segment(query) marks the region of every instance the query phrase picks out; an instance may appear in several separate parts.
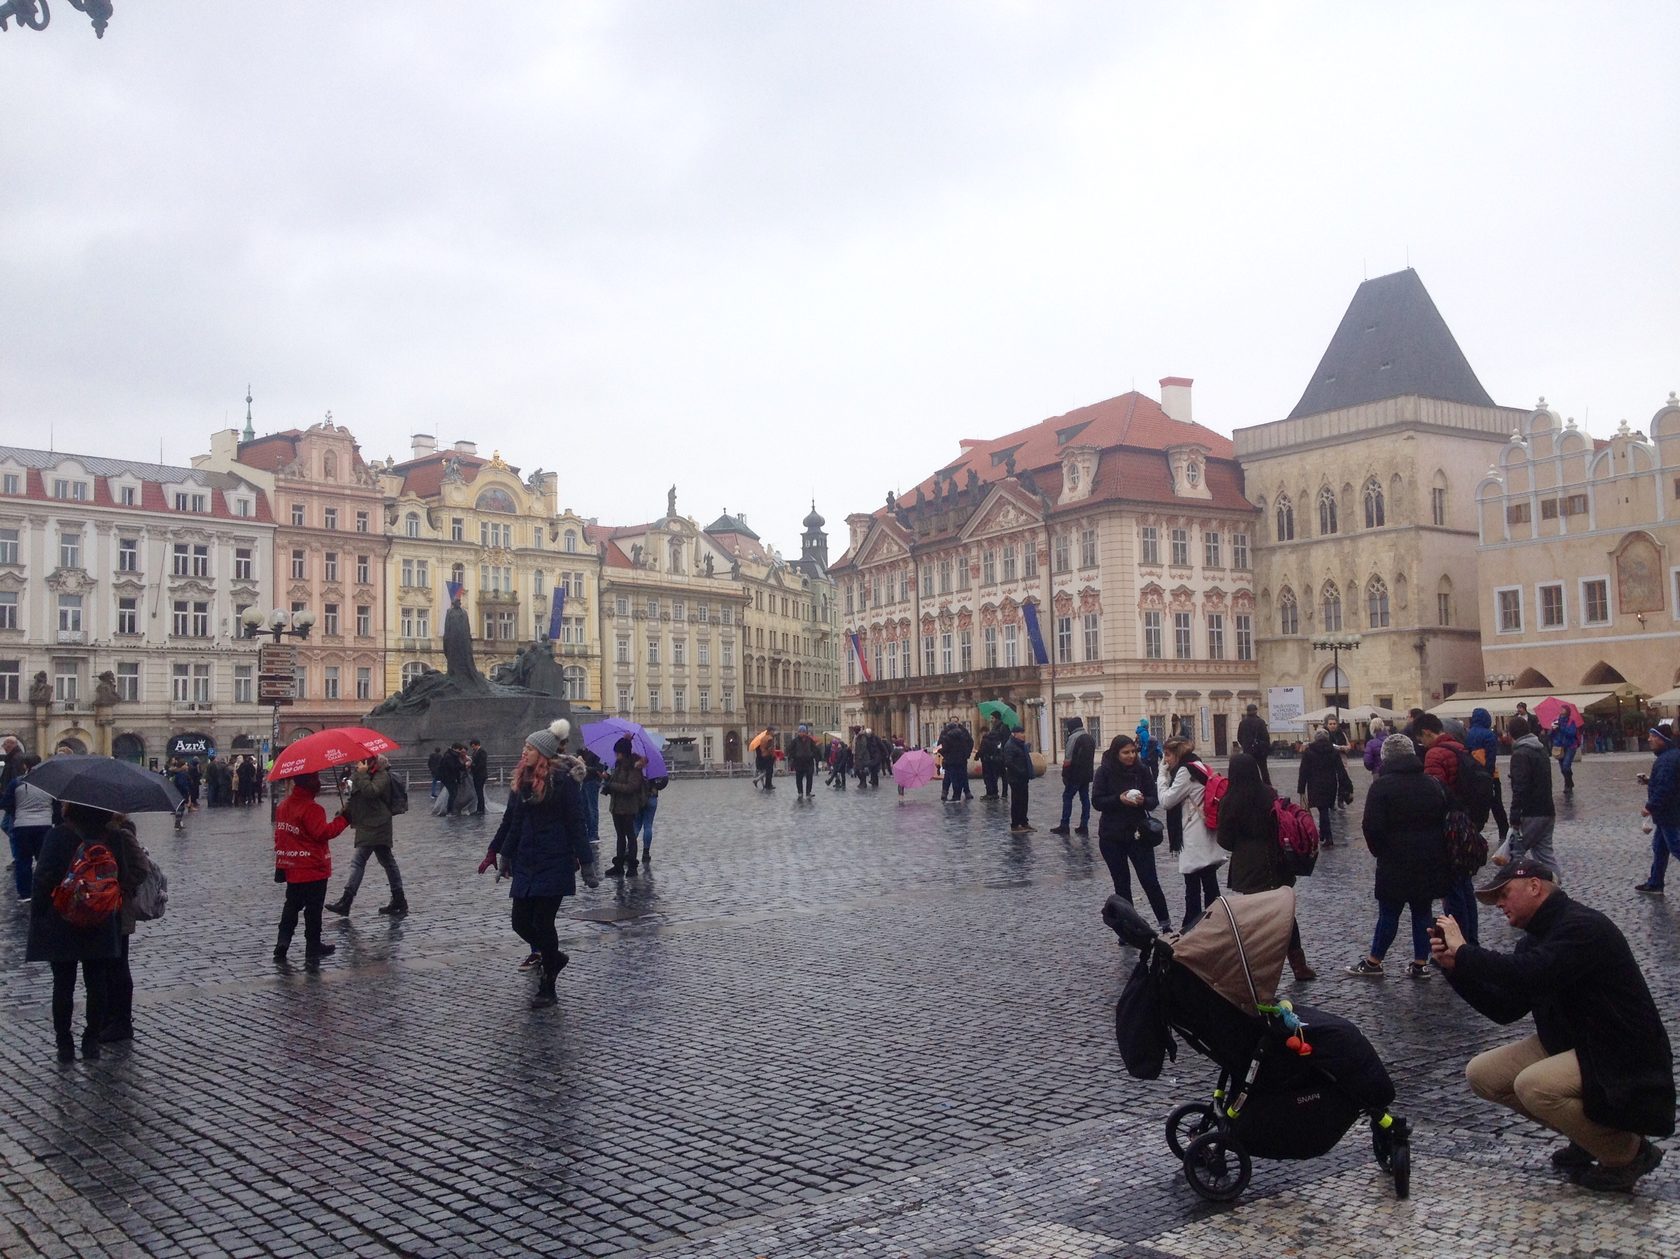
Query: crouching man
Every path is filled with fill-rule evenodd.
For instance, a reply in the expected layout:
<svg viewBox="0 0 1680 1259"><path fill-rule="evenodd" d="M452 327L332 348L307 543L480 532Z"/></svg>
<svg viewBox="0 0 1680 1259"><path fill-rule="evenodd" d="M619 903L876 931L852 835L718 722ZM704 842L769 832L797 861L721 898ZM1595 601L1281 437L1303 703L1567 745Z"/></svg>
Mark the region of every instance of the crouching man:
<svg viewBox="0 0 1680 1259"><path fill-rule="evenodd" d="M1501 868L1475 895L1484 903L1498 905L1511 925L1527 933L1510 955L1467 944L1455 918L1441 916L1433 932L1433 956L1455 990L1478 1011L1504 1025L1533 1014L1535 1034L1472 1058L1465 1071L1473 1091L1566 1136L1570 1144L1552 1153L1553 1166L1571 1173L1581 1187L1601 1191L1626 1191L1659 1164L1664 1154L1646 1138L1674 1132L1676 1103L1671 1047L1651 993L1621 931L1603 914L1573 900L1558 887L1553 870L1541 862L1524 857Z"/></svg>

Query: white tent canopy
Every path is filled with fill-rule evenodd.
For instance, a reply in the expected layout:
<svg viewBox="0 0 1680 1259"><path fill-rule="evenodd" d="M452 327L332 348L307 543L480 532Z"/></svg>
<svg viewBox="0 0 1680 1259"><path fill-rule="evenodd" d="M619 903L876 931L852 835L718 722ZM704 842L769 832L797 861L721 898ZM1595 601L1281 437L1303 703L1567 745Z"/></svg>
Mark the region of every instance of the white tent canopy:
<svg viewBox="0 0 1680 1259"><path fill-rule="evenodd" d="M1680 706L1680 686L1670 690L1651 697L1648 703L1658 707L1665 707Z"/></svg>
<svg viewBox="0 0 1680 1259"><path fill-rule="evenodd" d="M1515 716L1517 703L1524 703L1531 712L1546 698L1553 697L1573 704L1581 710L1611 697L1614 692L1610 689L1574 692L1568 691L1511 692L1486 694L1457 694L1428 711L1443 718L1466 719L1478 707L1487 709L1494 718Z"/></svg>
<svg viewBox="0 0 1680 1259"><path fill-rule="evenodd" d="M1302 714L1301 720L1309 724L1321 724L1331 717L1336 716L1343 724L1356 722L1367 723L1374 719L1390 722L1397 718L1398 714L1390 710L1370 705L1345 705L1338 708L1328 707L1310 711Z"/></svg>

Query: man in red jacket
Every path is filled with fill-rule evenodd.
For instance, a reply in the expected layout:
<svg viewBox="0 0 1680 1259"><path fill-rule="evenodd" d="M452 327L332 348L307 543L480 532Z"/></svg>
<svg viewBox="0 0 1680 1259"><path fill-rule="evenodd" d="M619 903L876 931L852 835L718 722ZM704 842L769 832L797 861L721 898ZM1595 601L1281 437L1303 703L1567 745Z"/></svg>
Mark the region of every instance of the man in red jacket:
<svg viewBox="0 0 1680 1259"><path fill-rule="evenodd" d="M335 946L321 942L322 913L331 872L330 840L343 832L350 823L342 813L329 821L322 806L314 800L322 787L318 774L308 773L293 778L290 792L278 807L275 822L275 880L287 883L286 899L273 958L276 963L285 963L300 911L305 919L306 959L312 960L335 952Z"/></svg>

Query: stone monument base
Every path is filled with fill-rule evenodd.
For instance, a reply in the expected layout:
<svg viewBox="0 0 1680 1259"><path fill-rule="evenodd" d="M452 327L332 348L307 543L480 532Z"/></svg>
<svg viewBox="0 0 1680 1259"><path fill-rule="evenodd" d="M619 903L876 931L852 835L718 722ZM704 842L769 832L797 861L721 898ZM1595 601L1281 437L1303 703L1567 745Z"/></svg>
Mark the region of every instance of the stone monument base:
<svg viewBox="0 0 1680 1259"><path fill-rule="evenodd" d="M563 716L572 724L571 745L574 752L581 747L581 725L601 719L601 714L575 706L563 698L538 694L440 697L419 711L368 715L363 723L395 740L402 750L395 756L400 760L415 758L423 761L433 748L479 738L493 763L507 764L519 758L526 736Z"/></svg>

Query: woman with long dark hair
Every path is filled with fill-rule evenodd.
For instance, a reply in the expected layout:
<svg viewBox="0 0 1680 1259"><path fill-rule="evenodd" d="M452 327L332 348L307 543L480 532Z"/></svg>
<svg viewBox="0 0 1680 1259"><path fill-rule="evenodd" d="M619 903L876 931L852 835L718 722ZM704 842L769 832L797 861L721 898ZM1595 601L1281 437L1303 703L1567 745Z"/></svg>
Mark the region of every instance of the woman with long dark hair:
<svg viewBox="0 0 1680 1259"><path fill-rule="evenodd" d="M1197 755L1190 740L1179 735L1165 741L1157 786L1161 805L1167 810L1167 830L1185 886L1185 911L1181 930L1187 930L1218 895L1217 870L1226 858L1209 833L1204 818L1204 792L1211 773Z"/></svg>
<svg viewBox="0 0 1680 1259"><path fill-rule="evenodd" d="M1092 807L1099 812L1099 847L1118 895L1132 903L1129 862L1163 933L1171 930L1170 913L1155 870L1154 848L1161 839L1158 820L1149 817L1158 802L1155 779L1140 759L1138 742L1129 735L1117 735L1103 756L1092 785Z"/></svg>
<svg viewBox="0 0 1680 1259"><path fill-rule="evenodd" d="M1295 877L1286 872L1278 838L1278 825L1274 807L1277 798L1275 790L1263 780L1258 761L1244 752L1232 755L1228 769L1228 788L1220 803L1216 839L1219 846L1231 854L1227 875L1228 890L1246 895L1294 885ZM1316 972L1308 965L1297 924L1293 924L1288 959L1294 978L1304 981L1316 978Z"/></svg>

